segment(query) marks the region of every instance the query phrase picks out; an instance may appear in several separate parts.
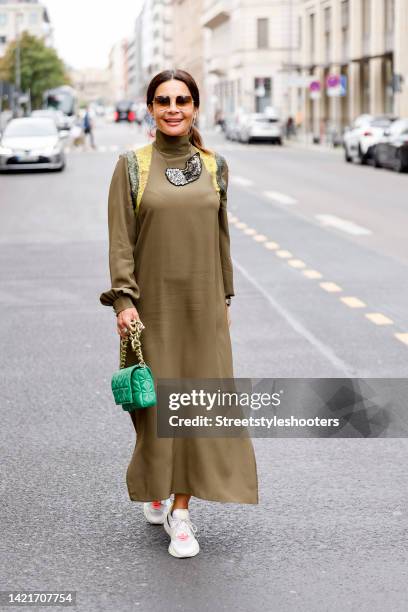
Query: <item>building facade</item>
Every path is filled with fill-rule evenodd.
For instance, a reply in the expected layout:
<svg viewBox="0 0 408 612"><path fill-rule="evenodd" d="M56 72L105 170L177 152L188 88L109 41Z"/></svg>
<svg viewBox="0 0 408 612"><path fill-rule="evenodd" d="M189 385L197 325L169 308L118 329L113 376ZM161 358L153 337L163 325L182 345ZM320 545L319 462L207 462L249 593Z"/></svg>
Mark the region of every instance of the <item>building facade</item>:
<svg viewBox="0 0 408 612"><path fill-rule="evenodd" d="M303 110L305 128L321 138L329 130L340 131L362 113L379 114L387 113L408 116L408 0L302 0L299 6L299 17L302 32L301 63L301 75L314 81L312 87L304 89Z"/></svg>
<svg viewBox="0 0 408 612"><path fill-rule="evenodd" d="M200 127L202 122L201 118L205 117L206 111L205 83L204 76L204 29L200 23L200 19L196 16L201 16L203 9L203 0L173 0L173 67L179 69L185 70L191 74L197 83L200 93L200 109L197 123Z"/></svg>
<svg viewBox="0 0 408 612"><path fill-rule="evenodd" d="M87 68L83 69L71 70L69 73L72 83L72 85L78 94L79 102L84 104L88 104L91 102L99 102L105 104L112 102L110 95L110 76L108 70L104 69Z"/></svg>
<svg viewBox="0 0 408 612"><path fill-rule="evenodd" d="M0 58L4 55L7 45L14 40L25 31L37 37L42 38L47 45L52 45L53 41L53 34L48 12L44 5L37 0L0 0Z"/></svg>
<svg viewBox="0 0 408 612"><path fill-rule="evenodd" d="M211 127L219 116L226 117L241 111L248 112L261 112L270 106L284 118L295 113L298 104L296 91L291 82L292 65L298 61L299 43L297 0L204 0L201 24L206 31L205 36L204 68L207 100L207 124Z"/></svg>
<svg viewBox="0 0 408 612"><path fill-rule="evenodd" d="M128 39L123 39L114 44L110 52L108 68L110 91L109 96L114 103L125 99L128 97Z"/></svg>

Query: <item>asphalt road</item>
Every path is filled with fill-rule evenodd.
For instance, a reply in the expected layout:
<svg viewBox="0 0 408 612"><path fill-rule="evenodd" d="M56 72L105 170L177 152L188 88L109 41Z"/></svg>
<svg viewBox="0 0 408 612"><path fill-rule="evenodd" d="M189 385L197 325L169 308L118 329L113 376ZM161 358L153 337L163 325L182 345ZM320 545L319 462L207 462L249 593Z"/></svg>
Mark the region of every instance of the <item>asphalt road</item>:
<svg viewBox="0 0 408 612"><path fill-rule="evenodd" d="M146 525L141 504L128 501L124 474L134 446L134 431L129 418L112 404L109 382L119 359L114 313L99 305L99 294L108 287L106 203L110 177L119 152L144 139L142 134L126 125L101 125L96 132L97 151L69 151L66 172L0 176L1 320L2 426L1 497L2 560L0 590L75 590L80 611L232 610L249 612L259 607L276 612L378 612L407 611L408 449L407 439L254 439L259 473L260 505L251 506L192 500L191 517L200 530L201 553L193 559L176 560L167 553L168 538L161 527ZM205 141L226 156L230 169L229 206L236 293L231 309L235 375L249 377L406 377L408 370L408 306L407 176L345 164L340 152L327 152L295 146L243 145L225 142L218 134L208 134Z"/></svg>

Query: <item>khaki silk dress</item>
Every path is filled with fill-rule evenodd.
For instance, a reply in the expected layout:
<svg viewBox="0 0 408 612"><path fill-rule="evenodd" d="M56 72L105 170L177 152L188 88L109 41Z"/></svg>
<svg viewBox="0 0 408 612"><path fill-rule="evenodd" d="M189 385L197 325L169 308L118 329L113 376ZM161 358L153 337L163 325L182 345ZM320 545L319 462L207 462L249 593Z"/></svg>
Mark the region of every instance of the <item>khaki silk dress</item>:
<svg viewBox="0 0 408 612"><path fill-rule="evenodd" d="M203 162L200 177L183 185L173 185L164 173L168 167L184 169L187 161L198 151L190 142L188 135L170 136L157 129L153 144L150 171L137 214L134 209L126 156L121 156L116 164L109 192L108 214L109 224L109 258L112 288L99 296L101 303L112 306L116 313L135 305L145 327L141 336L144 359L151 369L155 381L159 378L233 378L233 363L225 297L234 295L232 267L226 203L226 188L221 199ZM251 438L158 438L157 433L157 406L129 413L136 431L136 443L126 475L129 498L134 501L148 501L168 498L171 493L182 493L213 501L258 504L257 467ZM126 367L138 362L135 354L131 349L127 351ZM223 177L227 187L229 167L220 155Z"/></svg>

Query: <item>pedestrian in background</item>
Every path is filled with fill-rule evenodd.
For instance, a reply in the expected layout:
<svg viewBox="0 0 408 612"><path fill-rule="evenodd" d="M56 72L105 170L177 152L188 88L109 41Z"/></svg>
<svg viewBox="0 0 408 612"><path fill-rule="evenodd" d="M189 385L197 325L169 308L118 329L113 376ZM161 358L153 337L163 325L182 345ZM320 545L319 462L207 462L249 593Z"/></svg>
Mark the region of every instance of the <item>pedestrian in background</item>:
<svg viewBox="0 0 408 612"><path fill-rule="evenodd" d="M129 170L127 156L121 156L115 167L109 191L108 215L109 223L109 260L112 288L100 295L101 304L113 307L117 317L117 331L122 338L126 338L131 320L141 320L145 327L142 340L144 358L151 368L154 378L216 378L233 378L233 367L229 307L234 291L227 209L228 166L224 157L204 147L200 133L195 126L200 102L199 90L193 76L182 70L166 70L154 76L147 89L147 110L156 127L155 141L149 145L150 168L139 205L133 201L129 174L133 177L140 167L133 161ZM163 525L170 538L169 553L176 557L192 557L200 551L195 535L196 528L190 520L189 501L192 496L210 501L258 504L258 488L256 462L252 442L249 437L158 438L157 433L157 406L130 413L136 433L136 444L126 475L129 498L134 501L143 501L145 518L151 523ZM135 354L128 350L126 366L138 363ZM205 159L215 171L207 169Z"/></svg>
<svg viewBox="0 0 408 612"><path fill-rule="evenodd" d="M92 148L95 149L95 144L93 132L93 119L91 116L90 106L89 108L89 105L86 109L83 119L83 129L85 137L85 143L86 141L86 137L89 136L90 142Z"/></svg>

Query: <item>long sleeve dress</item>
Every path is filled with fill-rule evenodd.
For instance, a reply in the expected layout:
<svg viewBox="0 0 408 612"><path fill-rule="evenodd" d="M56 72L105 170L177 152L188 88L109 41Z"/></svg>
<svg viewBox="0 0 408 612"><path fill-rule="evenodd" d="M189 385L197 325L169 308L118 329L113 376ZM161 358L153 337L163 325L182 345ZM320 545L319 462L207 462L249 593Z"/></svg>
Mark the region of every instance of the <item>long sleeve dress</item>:
<svg viewBox="0 0 408 612"><path fill-rule="evenodd" d="M211 176L203 163L200 175L184 184L174 184L166 175L166 168L185 169L187 160L200 151L191 144L188 135L170 136L157 129L152 148L151 164L146 185L136 215L126 156L121 156L116 165L109 190L108 211L111 289L101 294L100 303L113 307L116 314L127 308L135 306L145 327L141 336L144 360L151 368L155 381L160 378L233 378L233 361L225 298L234 295L233 276L228 225L226 188L221 197L214 188ZM258 504L257 468L252 441L249 437L161 438L157 436L157 406L130 413L136 432L135 448L126 473L126 481L130 500L146 501L168 498L171 493L183 493L213 501ZM127 350L126 367L138 362L135 353ZM224 158L222 177L226 187L228 183L228 168Z"/></svg>

